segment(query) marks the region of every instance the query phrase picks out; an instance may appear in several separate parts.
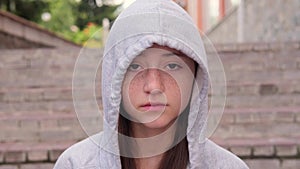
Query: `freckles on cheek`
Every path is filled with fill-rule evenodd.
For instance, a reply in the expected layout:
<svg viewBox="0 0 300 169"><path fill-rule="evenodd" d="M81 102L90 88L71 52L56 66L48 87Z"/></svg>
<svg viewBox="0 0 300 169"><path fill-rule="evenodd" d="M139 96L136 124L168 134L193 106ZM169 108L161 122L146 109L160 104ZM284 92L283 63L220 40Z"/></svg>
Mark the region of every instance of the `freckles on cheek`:
<svg viewBox="0 0 300 169"><path fill-rule="evenodd" d="M166 77L165 84L167 84L166 87L166 89L168 89L171 95L171 98L180 99L178 100L180 103L181 99L181 92L183 92L185 91L181 91L181 90L176 80L172 77L168 77L167 79Z"/></svg>
<svg viewBox="0 0 300 169"><path fill-rule="evenodd" d="M135 77L133 79L132 78L130 82L128 82L128 84L127 89L124 90L127 90L130 98L131 99L136 96L136 93L137 95L138 91L140 91L141 83L141 78Z"/></svg>

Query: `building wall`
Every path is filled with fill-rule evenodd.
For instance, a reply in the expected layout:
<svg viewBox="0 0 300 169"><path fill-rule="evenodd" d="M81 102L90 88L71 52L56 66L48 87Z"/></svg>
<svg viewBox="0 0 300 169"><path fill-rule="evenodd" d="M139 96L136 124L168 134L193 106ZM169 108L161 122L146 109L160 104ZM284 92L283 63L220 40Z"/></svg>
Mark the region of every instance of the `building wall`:
<svg viewBox="0 0 300 169"><path fill-rule="evenodd" d="M296 41L300 41L300 1L296 0L277 0L271 1L249 0L245 0L245 4L244 9L242 13L244 20L239 20L239 11L237 10L232 14L223 20L223 21L207 32L207 34L212 41L216 43L248 42L277 42ZM239 28L242 33L239 36ZM238 41L238 39L242 39L242 41Z"/></svg>
<svg viewBox="0 0 300 169"><path fill-rule="evenodd" d="M236 26L238 21L237 14L237 9L232 9L225 17L225 18L216 25L206 32L206 34L211 41L216 44L223 43L236 43L238 40L237 31L238 33L238 27Z"/></svg>
<svg viewBox="0 0 300 169"><path fill-rule="evenodd" d="M0 40L1 38L0 45L0 49L10 49L27 48L39 48L46 47L50 47L52 46L47 46L42 44L29 41L25 39L7 34L3 32L0 32Z"/></svg>

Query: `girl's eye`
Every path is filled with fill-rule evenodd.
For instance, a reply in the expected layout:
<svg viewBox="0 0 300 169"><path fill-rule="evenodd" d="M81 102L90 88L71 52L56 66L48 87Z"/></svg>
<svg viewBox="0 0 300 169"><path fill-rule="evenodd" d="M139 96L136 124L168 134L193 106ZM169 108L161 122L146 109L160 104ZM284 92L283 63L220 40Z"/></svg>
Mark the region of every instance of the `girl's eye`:
<svg viewBox="0 0 300 169"><path fill-rule="evenodd" d="M168 70L176 70L180 68L181 68L181 66L177 64L173 63L169 64L166 66Z"/></svg>
<svg viewBox="0 0 300 169"><path fill-rule="evenodd" d="M132 64L129 66L129 70L134 71L138 71L142 69L142 67L140 65L136 64Z"/></svg>

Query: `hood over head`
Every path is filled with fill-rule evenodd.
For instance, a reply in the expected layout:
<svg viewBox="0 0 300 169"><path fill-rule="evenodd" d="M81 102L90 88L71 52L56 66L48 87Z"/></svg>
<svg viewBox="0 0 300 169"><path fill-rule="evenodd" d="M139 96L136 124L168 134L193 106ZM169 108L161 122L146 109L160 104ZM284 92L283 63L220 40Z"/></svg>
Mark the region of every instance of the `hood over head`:
<svg viewBox="0 0 300 169"><path fill-rule="evenodd" d="M198 159L202 159L201 146L206 140L205 135L208 107L208 77L207 60L206 55L199 31L188 14L181 7L171 0L136 0L134 3L121 13L114 23L111 30L105 47L102 66L102 92L104 119L103 122L103 138L100 144L102 148L106 150L107 153L100 155L106 158L113 158L113 161L102 161L103 165L120 167L120 162L118 144L118 121L120 110L120 106L122 98L121 93L123 79L128 67L134 58L140 54L141 52L155 44L172 48L178 50L198 63L197 72L194 86L190 103L190 110L188 120L188 124L186 133L188 142L190 158L189 165L193 168L198 168L201 163Z"/></svg>

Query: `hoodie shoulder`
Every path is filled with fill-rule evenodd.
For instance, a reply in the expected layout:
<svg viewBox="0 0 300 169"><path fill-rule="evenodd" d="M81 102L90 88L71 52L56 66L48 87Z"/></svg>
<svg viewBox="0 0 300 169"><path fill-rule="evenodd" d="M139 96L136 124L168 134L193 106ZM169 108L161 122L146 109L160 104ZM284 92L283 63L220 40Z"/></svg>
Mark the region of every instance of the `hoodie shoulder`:
<svg viewBox="0 0 300 169"><path fill-rule="evenodd" d="M209 169L249 169L249 168L242 160L232 153L225 149L219 146L213 142L209 140L208 139L206 145L207 159L209 160L208 162L209 166L210 164Z"/></svg>
<svg viewBox="0 0 300 169"><path fill-rule="evenodd" d="M54 169L93 169L97 168L98 164L97 160L99 155L99 151L100 149L98 144L101 136L101 133L98 134L94 135L83 140L73 145L63 152L58 159L55 164Z"/></svg>

